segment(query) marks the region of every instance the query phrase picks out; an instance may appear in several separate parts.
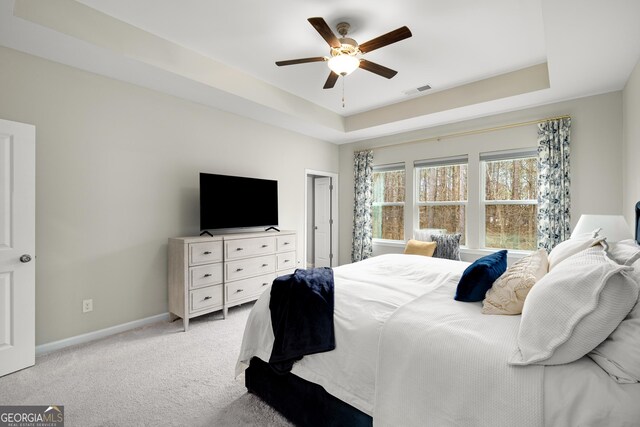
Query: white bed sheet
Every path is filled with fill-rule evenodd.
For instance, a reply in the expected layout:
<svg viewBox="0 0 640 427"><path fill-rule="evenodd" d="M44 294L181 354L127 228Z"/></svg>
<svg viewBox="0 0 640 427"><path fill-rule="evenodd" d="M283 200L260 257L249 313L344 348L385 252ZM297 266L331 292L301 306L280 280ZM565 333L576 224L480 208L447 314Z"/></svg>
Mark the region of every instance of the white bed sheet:
<svg viewBox="0 0 640 427"><path fill-rule="evenodd" d="M428 301L428 294L448 287L453 299L452 283L456 283L468 263L410 255L381 255L358 263L335 267L335 304L334 321L337 347L334 351L307 356L293 366L292 374L320 385L329 393L370 415L374 413L379 340L383 325L395 311L419 297ZM544 368L543 402L545 426L640 426L640 384L618 384L587 357L571 364ZM269 361L274 339L270 319L268 289L256 303L249 317L236 369L236 376L243 372L252 357L256 356L265 361ZM414 404L419 406L421 397L414 396ZM519 316L512 316L510 322L518 321ZM480 304L472 304L465 307L477 306L480 311ZM504 316L492 316L494 321Z"/></svg>

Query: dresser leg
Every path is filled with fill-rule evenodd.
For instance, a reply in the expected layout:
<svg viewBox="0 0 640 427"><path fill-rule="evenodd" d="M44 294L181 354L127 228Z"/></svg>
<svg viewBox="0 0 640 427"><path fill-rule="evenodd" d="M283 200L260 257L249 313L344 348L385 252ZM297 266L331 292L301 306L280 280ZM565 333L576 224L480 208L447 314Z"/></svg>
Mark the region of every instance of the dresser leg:
<svg viewBox="0 0 640 427"><path fill-rule="evenodd" d="M226 319L227 317L228 309L225 305L225 307L223 307L223 319Z"/></svg>
<svg viewBox="0 0 640 427"><path fill-rule="evenodd" d="M187 317L183 318L184 332L187 332L188 330L189 323L189 319L190 318Z"/></svg>

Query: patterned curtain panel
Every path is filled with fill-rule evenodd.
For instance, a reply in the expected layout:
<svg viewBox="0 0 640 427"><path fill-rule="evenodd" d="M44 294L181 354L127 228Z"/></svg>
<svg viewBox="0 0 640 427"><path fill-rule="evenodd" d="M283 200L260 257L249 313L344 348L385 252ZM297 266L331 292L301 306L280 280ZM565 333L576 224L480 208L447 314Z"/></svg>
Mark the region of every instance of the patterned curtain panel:
<svg viewBox="0 0 640 427"><path fill-rule="evenodd" d="M372 252L372 186L373 164L373 151L361 151L354 153L354 217L351 260L355 262L365 259L371 256Z"/></svg>
<svg viewBox="0 0 640 427"><path fill-rule="evenodd" d="M559 243L569 238L570 234L570 132L571 118L565 118L539 123L538 138L538 213L537 217L538 227L538 248L544 248L549 252Z"/></svg>

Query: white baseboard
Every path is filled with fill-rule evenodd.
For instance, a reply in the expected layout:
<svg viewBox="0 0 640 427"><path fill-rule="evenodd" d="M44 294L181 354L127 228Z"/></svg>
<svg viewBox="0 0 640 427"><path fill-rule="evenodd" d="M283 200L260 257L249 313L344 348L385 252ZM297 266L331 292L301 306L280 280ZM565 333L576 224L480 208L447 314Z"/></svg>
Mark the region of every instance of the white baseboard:
<svg viewBox="0 0 640 427"><path fill-rule="evenodd" d="M41 355L55 351L63 348L88 342L103 338L133 329L150 324L170 320L169 312L137 320L114 326L95 331L36 346L35 351L36 355Z"/></svg>

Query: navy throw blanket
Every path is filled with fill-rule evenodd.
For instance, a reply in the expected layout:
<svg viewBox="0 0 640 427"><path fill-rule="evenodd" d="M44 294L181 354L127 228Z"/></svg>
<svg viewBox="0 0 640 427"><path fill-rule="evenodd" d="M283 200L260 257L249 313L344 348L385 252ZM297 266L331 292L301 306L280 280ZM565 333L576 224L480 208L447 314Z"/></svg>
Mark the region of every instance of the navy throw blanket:
<svg viewBox="0 0 640 427"><path fill-rule="evenodd" d="M271 289L269 306L270 310L272 326L275 338L269 363L276 373L285 374L291 370L295 361L299 360L305 355L328 351L335 349L335 342L333 316L334 310L334 281L332 269L327 267L310 269L298 269L292 274L281 276L275 279Z"/></svg>

